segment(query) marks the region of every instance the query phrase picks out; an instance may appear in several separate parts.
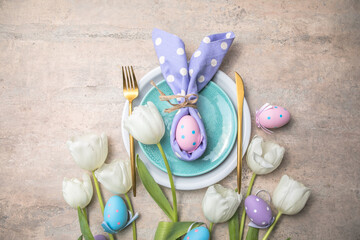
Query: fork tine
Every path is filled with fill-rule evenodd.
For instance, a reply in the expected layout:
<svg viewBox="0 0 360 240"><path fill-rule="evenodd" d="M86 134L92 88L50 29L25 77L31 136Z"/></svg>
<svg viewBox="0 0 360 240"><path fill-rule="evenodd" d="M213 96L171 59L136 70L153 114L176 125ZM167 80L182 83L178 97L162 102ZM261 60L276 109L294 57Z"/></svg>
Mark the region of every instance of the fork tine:
<svg viewBox="0 0 360 240"><path fill-rule="evenodd" d="M131 85L129 85L128 77L127 66L124 66L125 79L127 87L127 90L130 90L131 89Z"/></svg>
<svg viewBox="0 0 360 240"><path fill-rule="evenodd" d="M129 89L132 90L133 89L131 77L130 70L128 66L126 68L127 77L127 81Z"/></svg>
<svg viewBox="0 0 360 240"><path fill-rule="evenodd" d="M127 89L125 90L129 89L127 87L126 81L126 77L124 73L124 68L122 65L122 70L123 84L123 89Z"/></svg>
<svg viewBox="0 0 360 240"><path fill-rule="evenodd" d="M135 75L133 67L131 65L132 74L134 82L133 81L134 87L134 89L138 89L137 81Z"/></svg>
<svg viewBox="0 0 360 240"><path fill-rule="evenodd" d="M130 77L131 79L132 89L134 90L135 89L134 80L134 76L131 72L131 66L128 67L129 71L129 76L132 76Z"/></svg>

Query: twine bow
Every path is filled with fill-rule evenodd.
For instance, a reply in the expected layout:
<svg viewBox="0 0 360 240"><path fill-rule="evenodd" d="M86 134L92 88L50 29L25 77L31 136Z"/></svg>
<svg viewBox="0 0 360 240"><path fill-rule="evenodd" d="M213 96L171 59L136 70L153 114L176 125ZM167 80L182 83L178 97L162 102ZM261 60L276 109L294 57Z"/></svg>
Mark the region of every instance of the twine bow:
<svg viewBox="0 0 360 240"><path fill-rule="evenodd" d="M154 82L154 81L149 82L157 89L160 94L159 98L161 102L162 101L166 101L173 106L164 110L165 112L170 113L174 111L182 108L187 107L197 108L196 103L198 99L198 95L196 94L179 95L169 95L169 96L164 93L158 88ZM176 98L183 98L184 100L183 102L176 104L170 102L170 100L171 100ZM191 97L195 97L194 99L190 99Z"/></svg>

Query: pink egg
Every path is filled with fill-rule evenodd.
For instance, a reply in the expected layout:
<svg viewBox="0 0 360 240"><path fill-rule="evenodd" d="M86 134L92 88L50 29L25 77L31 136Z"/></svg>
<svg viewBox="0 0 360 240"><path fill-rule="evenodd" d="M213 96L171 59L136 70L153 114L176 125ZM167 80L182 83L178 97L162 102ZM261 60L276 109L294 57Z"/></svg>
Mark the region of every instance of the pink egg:
<svg viewBox="0 0 360 240"><path fill-rule="evenodd" d="M188 115L186 115L181 118L178 123L176 130L176 140L178 144L181 149L188 152L189 153L193 152L200 144L202 139L201 138L200 130L198 125L196 121L192 116Z"/></svg>
<svg viewBox="0 0 360 240"><path fill-rule="evenodd" d="M274 106L271 108L269 108L260 113L259 117L258 115L258 120L261 125L266 128L278 128L283 126L287 124L290 120L290 114L287 110L282 107L278 106Z"/></svg>

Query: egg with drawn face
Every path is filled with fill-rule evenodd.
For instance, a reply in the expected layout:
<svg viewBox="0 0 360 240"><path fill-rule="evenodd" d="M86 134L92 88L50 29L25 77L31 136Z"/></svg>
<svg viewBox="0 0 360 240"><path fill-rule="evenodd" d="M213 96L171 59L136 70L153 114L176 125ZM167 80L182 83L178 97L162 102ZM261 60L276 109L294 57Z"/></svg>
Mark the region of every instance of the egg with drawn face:
<svg viewBox="0 0 360 240"><path fill-rule="evenodd" d="M208 240L210 239L210 235L209 231L206 227L202 226L195 228L188 232L183 239L184 240Z"/></svg>
<svg viewBox="0 0 360 240"><path fill-rule="evenodd" d="M176 140L178 144L181 149L182 150L187 152L190 153L196 150L201 143L202 139L200 131L198 124L195 119L195 118L190 115L185 115L180 119L176 128Z"/></svg>
<svg viewBox="0 0 360 240"><path fill-rule="evenodd" d="M123 199L119 196L115 195L110 198L107 202L104 209L104 221L112 230L117 231L121 229L127 224L128 218L128 210L126 205Z"/></svg>

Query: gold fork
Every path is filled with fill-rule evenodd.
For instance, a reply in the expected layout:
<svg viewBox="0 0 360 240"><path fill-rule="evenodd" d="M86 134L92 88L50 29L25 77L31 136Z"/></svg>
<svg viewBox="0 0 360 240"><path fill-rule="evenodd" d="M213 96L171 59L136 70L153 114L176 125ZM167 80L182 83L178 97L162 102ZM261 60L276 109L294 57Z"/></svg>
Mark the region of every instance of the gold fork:
<svg viewBox="0 0 360 240"><path fill-rule="evenodd" d="M132 66L128 67L124 66L126 67L122 67L123 85L123 92L124 96L129 102L129 115L131 115L132 111L132 101L136 98L138 97L139 91L134 71ZM136 181L135 166L134 145L134 140L133 138L129 133L130 150L131 170L132 180L132 184L133 194L135 198L136 196ZM131 67L131 72L130 70Z"/></svg>

